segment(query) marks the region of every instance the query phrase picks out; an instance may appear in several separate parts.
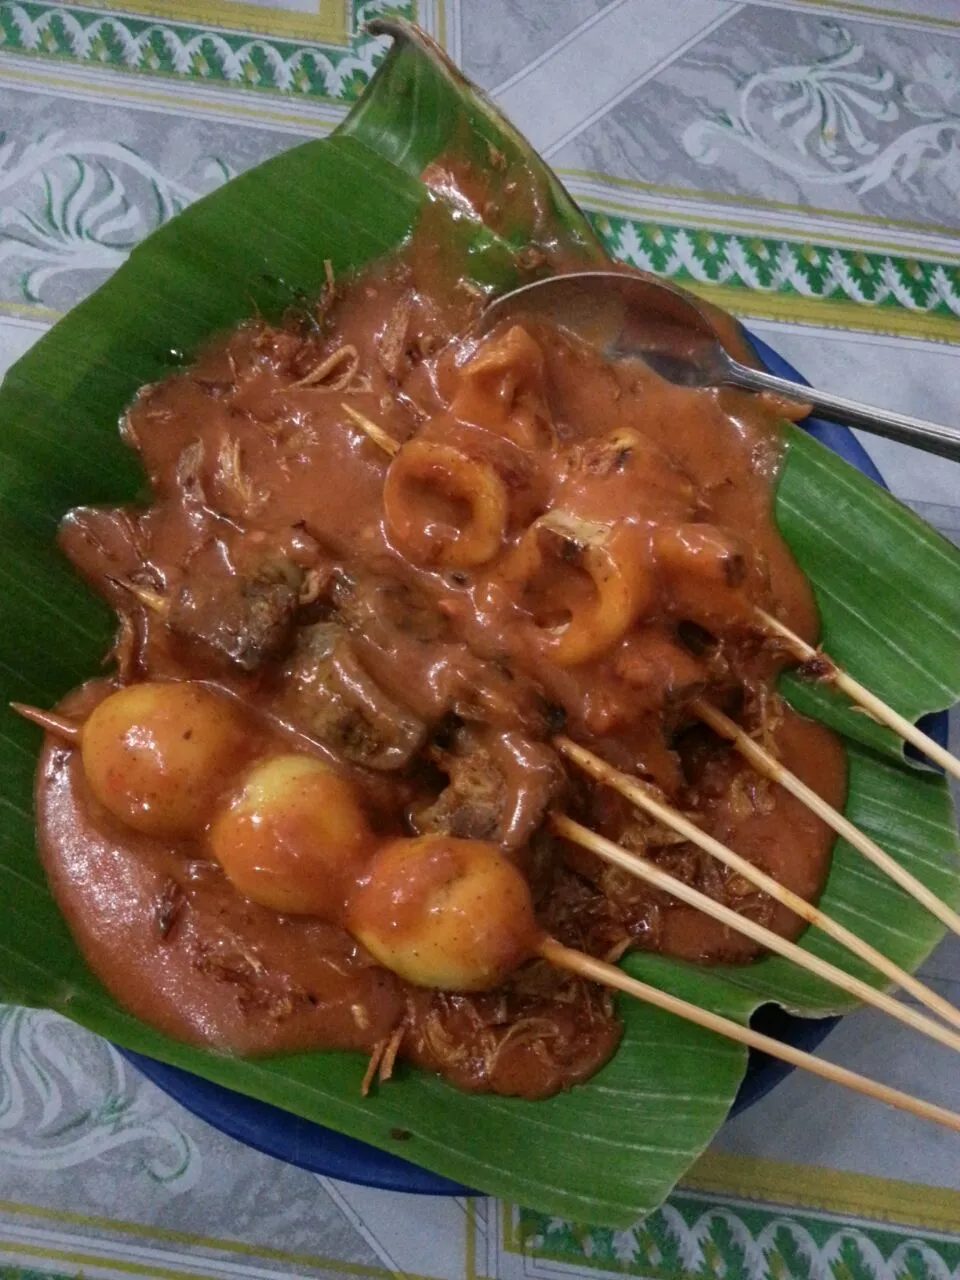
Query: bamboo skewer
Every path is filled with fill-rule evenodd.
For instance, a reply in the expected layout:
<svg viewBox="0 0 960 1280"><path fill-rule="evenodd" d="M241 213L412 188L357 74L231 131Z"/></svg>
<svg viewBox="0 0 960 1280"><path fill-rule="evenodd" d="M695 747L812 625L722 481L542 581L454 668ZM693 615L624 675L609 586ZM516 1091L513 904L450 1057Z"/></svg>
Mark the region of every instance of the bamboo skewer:
<svg viewBox="0 0 960 1280"><path fill-rule="evenodd" d="M549 821L558 834L592 852L607 862L620 867L658 889L685 903L860 1000L877 1008L904 1024L948 1047L960 1052L960 1035L830 963L808 952L762 925L715 901L698 890L663 871L647 860L630 852L565 815L553 813Z"/></svg>
<svg viewBox="0 0 960 1280"><path fill-rule="evenodd" d="M675 831L737 873L810 924L816 927L873 967L940 1017L960 1029L960 1010L943 998L857 935L763 871L672 808L656 798L643 783L617 769L565 736L554 739L554 746L597 781L608 785L663 825Z"/></svg>
<svg viewBox="0 0 960 1280"><path fill-rule="evenodd" d="M114 585L118 586L133 596L145 608L164 617L170 613L170 600L161 593L143 585L127 579L110 576L108 580Z"/></svg>
<svg viewBox="0 0 960 1280"><path fill-rule="evenodd" d="M369 438L385 452L392 457L398 453L401 447L400 443L394 439L375 422L346 402L342 402L341 407L355 425L359 427Z"/></svg>
<svg viewBox="0 0 960 1280"><path fill-rule="evenodd" d="M769 613L757 608L756 613L765 627L784 640L796 656L804 662L824 663L821 678L832 683L876 720L887 726L955 778L960 779L960 760L942 747L833 662L819 650L810 645Z"/></svg>
<svg viewBox="0 0 960 1280"><path fill-rule="evenodd" d="M640 784L562 735L554 741L558 749L596 779L613 787L656 819L675 830L796 913L835 938L954 1025L960 1025L960 1012L866 943L653 796ZM960 1051L960 1037L825 961L811 955L765 928L719 903L563 815L551 815L553 827L568 838L740 932L759 943L944 1044ZM14 702L11 709L48 731L71 742L79 741L80 727L66 717Z"/></svg>
<svg viewBox="0 0 960 1280"><path fill-rule="evenodd" d="M37 725L45 731L73 744L80 743L82 726L69 719L54 712L48 711L18 702L12 701L9 705L14 712L23 718Z"/></svg>
<svg viewBox="0 0 960 1280"><path fill-rule="evenodd" d="M732 743L737 751L762 775L779 784L800 800L829 826L956 934L960 935L960 915L943 902L926 886L852 823L785 767L723 713L700 698L691 704L693 710L709 727Z"/></svg>
<svg viewBox="0 0 960 1280"><path fill-rule="evenodd" d="M554 966L615 989L711 1031L804 1069L822 1078L912 1114L960 1132L960 1114L918 1098L795 1048L636 979L614 966L564 946L552 938L545 938L538 947L540 956Z"/></svg>

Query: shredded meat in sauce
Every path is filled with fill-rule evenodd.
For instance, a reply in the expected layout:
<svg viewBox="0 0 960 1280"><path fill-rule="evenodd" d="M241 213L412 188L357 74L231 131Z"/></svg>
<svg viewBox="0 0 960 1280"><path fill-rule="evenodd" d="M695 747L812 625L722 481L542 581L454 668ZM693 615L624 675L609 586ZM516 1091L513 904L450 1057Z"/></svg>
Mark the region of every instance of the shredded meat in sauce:
<svg viewBox="0 0 960 1280"><path fill-rule="evenodd" d="M198 679L243 701L253 754L297 750L333 763L356 789L378 837L434 832L497 843L528 877L540 923L563 942L611 960L638 946L698 961L747 962L755 952L746 940L545 832L551 806L565 810L725 904L790 936L799 922L744 881L561 761L550 740L561 730L657 788L666 800L802 896L814 899L826 875L830 835L800 803L758 777L688 711L698 695L720 704L833 804L843 800L843 754L830 732L784 707L773 686L782 658L752 624L758 604L813 640L817 622L810 591L771 520L771 495L782 447L773 408L738 391L673 388L640 364L611 364L568 334L519 317L479 342L463 336L483 303L469 290L438 286L436 255L422 245L328 290L310 323L251 321L210 345L192 366L142 390L123 425L148 474L154 501L144 509L76 509L63 520L60 544L90 585L118 611L117 674L73 693L61 710L82 717L120 682ZM126 1007L172 1035L246 1054L325 1047L372 1053L366 1086L404 1057L466 1088L540 1098L589 1076L614 1052L620 1028L609 994L533 959L493 991L460 994L415 988L382 967L340 926L268 909L241 896L197 837L167 840L127 829L89 793L77 749L48 738L38 777L39 840L51 885L90 963ZM399 447L392 454L368 437L345 406L371 421Z"/></svg>

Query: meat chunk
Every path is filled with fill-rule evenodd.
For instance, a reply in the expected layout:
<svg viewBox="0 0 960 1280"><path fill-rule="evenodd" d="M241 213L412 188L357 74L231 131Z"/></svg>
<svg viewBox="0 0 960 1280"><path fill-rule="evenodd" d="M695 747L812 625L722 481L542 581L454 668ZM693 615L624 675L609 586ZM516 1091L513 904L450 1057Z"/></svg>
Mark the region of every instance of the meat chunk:
<svg viewBox="0 0 960 1280"><path fill-rule="evenodd" d="M294 723L347 759L372 769L388 771L404 768L425 743L426 729L424 723L382 690L359 661L349 635L337 623L319 623L301 631L295 651L284 674L282 704Z"/></svg>
<svg viewBox="0 0 960 1280"><path fill-rule="evenodd" d="M504 662L475 653L466 642L457 639L449 617L418 587L377 575L365 575L352 580L342 576L335 580L332 593L338 620L350 631L357 655L374 677L392 696L404 702L428 723L435 724L450 713L466 721L492 721L530 732L556 732L562 724L563 708L545 700L539 684ZM447 598L448 613L456 613L464 601Z"/></svg>
<svg viewBox="0 0 960 1280"><path fill-rule="evenodd" d="M171 599L167 620L170 630L193 649L201 651L207 659L248 672L255 671L267 661L282 657L290 648L294 635L299 583L292 580L297 576L278 571L249 578L213 575L192 575L180 585Z"/></svg>
<svg viewBox="0 0 960 1280"><path fill-rule="evenodd" d="M666 703L675 703L695 697L704 689L708 681L708 672L704 664L672 639L667 632L654 627L638 628L621 643L614 655L614 672L632 689L632 706L644 711L662 707Z"/></svg>
<svg viewBox="0 0 960 1280"><path fill-rule="evenodd" d="M451 751L435 751L435 761L447 776L448 784L433 803L412 815L417 832L434 832L461 838L489 840L494 839L500 825L506 798L505 781L490 752L480 745L475 734L461 730Z"/></svg>
<svg viewBox="0 0 960 1280"><path fill-rule="evenodd" d="M565 777L555 752L548 745L530 740L515 732L498 733L467 727L457 732L449 749L434 750L434 761L448 777L448 784L433 803L412 815L416 829L467 838L492 840L509 852L526 844L542 822L548 806L554 801Z"/></svg>

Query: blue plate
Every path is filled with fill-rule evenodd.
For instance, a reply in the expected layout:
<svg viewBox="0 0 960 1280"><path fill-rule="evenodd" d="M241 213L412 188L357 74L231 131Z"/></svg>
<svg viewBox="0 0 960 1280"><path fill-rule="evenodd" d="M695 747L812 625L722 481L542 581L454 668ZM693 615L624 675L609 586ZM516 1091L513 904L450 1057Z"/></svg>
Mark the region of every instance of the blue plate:
<svg viewBox="0 0 960 1280"><path fill-rule="evenodd" d="M404 1192L439 1195L469 1194L469 1189L393 1155L259 1101L234 1092L176 1068L125 1050L124 1056L152 1082L194 1114L226 1134L262 1152L316 1173L363 1185ZM751 1022L755 1028L808 1052L816 1048L839 1019L811 1019L795 1018L772 1004L759 1009ZM764 1096L794 1069L782 1061L751 1051L747 1071L730 1113L735 1116ZM847 428L813 418L803 424L815 437L878 484L886 487L880 474L861 445ZM756 350L771 372L803 384L807 380L761 340L749 335ZM941 745L946 745L947 713L939 713L926 719L922 727Z"/></svg>

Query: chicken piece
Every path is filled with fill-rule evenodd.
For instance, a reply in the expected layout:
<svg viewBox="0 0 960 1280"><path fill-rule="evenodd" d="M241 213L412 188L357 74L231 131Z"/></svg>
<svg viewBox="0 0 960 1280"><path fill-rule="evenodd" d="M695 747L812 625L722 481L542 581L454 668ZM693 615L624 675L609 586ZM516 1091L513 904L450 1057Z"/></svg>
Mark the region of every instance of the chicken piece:
<svg viewBox="0 0 960 1280"><path fill-rule="evenodd" d="M301 631L297 648L284 674L282 704L294 723L348 760L375 770L390 771L405 768L423 745L427 736L424 723L381 689L359 661L349 635L337 623L319 623Z"/></svg>

